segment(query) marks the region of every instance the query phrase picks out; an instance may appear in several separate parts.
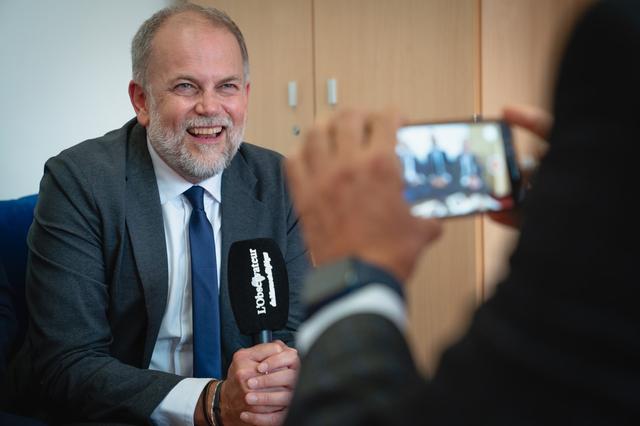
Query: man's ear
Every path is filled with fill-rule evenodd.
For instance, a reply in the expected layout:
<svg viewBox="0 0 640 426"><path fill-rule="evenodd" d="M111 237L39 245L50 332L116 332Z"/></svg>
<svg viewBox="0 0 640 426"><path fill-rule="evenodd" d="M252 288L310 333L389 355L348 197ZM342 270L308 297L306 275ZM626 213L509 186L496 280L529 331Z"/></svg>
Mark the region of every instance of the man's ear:
<svg viewBox="0 0 640 426"><path fill-rule="evenodd" d="M137 116L138 123L144 127L147 127L149 123L149 112L147 104L147 96L142 86L135 82L136 81L131 80L129 84L128 90L130 99L133 107Z"/></svg>

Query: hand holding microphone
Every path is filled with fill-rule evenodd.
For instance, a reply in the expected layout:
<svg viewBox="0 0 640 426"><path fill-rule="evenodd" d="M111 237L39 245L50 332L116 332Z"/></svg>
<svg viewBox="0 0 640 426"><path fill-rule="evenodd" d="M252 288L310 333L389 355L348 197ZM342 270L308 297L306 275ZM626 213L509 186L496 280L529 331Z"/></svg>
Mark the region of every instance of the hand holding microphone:
<svg viewBox="0 0 640 426"><path fill-rule="evenodd" d="M221 406L224 425L238 424L238 419L249 424L260 425L277 425L283 422L290 402L300 363L297 351L278 340L273 341L272 332L286 327L289 307L288 280L285 262L277 243L271 239L255 239L234 242L231 246L228 258L228 268L230 299L236 321L241 333L252 336L255 346L239 350L235 353L222 389Z"/></svg>

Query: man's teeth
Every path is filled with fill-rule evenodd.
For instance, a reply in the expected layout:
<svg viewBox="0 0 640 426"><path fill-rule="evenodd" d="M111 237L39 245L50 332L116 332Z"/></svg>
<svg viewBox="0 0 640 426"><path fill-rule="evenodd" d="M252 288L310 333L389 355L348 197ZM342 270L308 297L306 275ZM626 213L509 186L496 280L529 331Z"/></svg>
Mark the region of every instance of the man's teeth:
<svg viewBox="0 0 640 426"><path fill-rule="evenodd" d="M223 127L221 126L216 126L218 127L200 128L193 128L191 129L191 133L195 135L201 135L210 136L219 134L222 131Z"/></svg>

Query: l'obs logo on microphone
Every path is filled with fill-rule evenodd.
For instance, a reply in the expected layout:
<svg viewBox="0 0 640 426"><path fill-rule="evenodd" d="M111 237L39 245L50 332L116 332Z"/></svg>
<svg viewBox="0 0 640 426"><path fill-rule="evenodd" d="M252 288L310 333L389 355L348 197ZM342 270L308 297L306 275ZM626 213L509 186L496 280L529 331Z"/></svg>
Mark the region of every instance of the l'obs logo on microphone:
<svg viewBox="0 0 640 426"><path fill-rule="evenodd" d="M269 330L273 331L283 329L286 325L288 319L289 305L289 289L287 269L282 253L277 243L273 239L262 238L256 239L237 241L232 244L229 250L228 263L228 272L229 294L236 322L242 334L263 336L263 332Z"/></svg>
<svg viewBox="0 0 640 426"><path fill-rule="evenodd" d="M277 307L277 299L273 276L273 268L271 263L271 259L267 251L262 251L263 268L265 275L261 273L258 249L253 248L249 248L249 254L251 261L251 266L253 273L251 280L251 284L255 289L255 302L256 314L261 315L266 314L267 310L265 303L265 299L263 285L265 278L268 282L269 303L273 308Z"/></svg>

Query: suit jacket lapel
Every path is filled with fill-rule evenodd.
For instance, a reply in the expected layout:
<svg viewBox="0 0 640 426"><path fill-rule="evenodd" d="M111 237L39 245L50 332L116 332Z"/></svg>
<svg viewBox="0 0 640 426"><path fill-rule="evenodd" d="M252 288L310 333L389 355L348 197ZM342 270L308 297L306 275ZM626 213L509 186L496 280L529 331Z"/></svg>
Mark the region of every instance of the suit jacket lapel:
<svg viewBox="0 0 640 426"><path fill-rule="evenodd" d="M161 207L157 183L152 163L146 144L146 132L144 128L136 124L132 129L128 143L126 195L126 223L133 250L133 254L144 292L146 312L148 320L143 365L149 364L166 305L168 276L165 238Z"/></svg>
<svg viewBox="0 0 640 426"><path fill-rule="evenodd" d="M221 192L222 197L221 210L222 225L221 232L222 237L221 244L222 255L221 260L221 284L220 289L222 334L225 340L232 337L236 345L245 346L251 345L251 340L245 336L241 336L234 318L230 303L228 288L229 284L227 273L227 257L230 246L234 241L262 237L259 234L258 225L261 218L267 217L265 210L267 206L257 198L255 187L257 179L245 161L240 149L227 169L223 172ZM223 348L223 353L232 348Z"/></svg>

